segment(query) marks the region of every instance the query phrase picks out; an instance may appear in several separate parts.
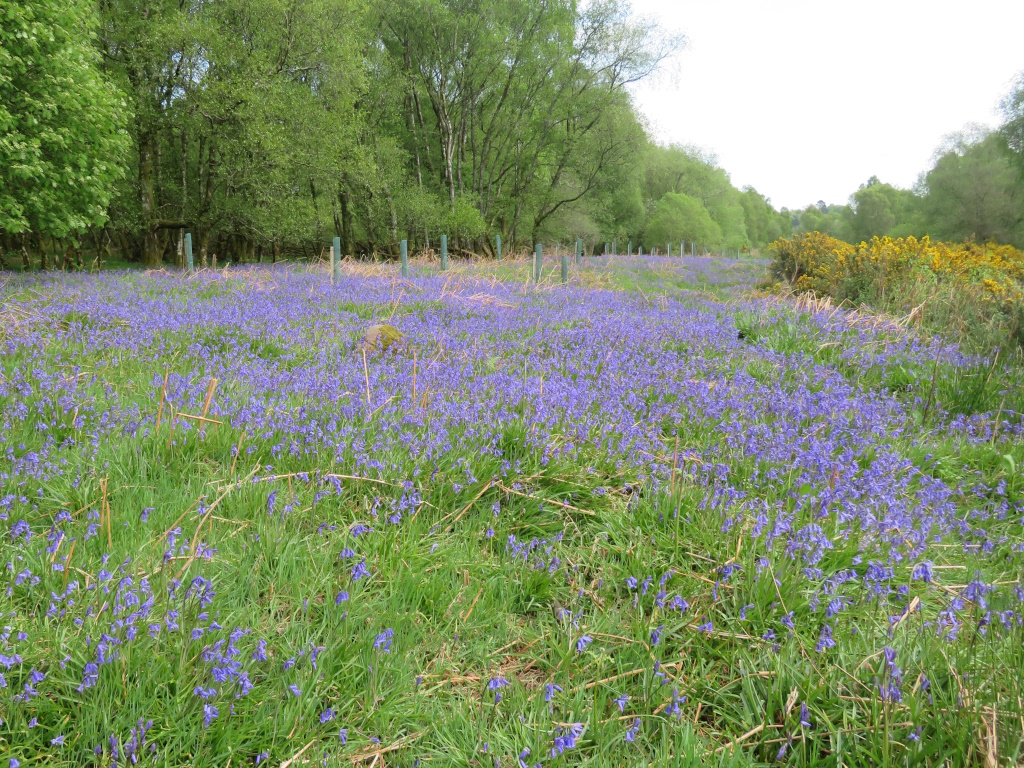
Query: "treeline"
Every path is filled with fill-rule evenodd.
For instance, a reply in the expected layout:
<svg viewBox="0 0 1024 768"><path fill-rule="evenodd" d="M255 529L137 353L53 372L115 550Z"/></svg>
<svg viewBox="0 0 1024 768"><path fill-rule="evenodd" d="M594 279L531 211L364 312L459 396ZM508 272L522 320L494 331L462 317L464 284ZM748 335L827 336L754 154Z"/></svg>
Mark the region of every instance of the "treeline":
<svg viewBox="0 0 1024 768"><path fill-rule="evenodd" d="M929 236L933 239L954 242L1002 243L1024 248L1024 76L1023 72L1016 86L1002 103L1004 122L997 131L975 126L949 137L936 153L934 165L920 177L912 190L899 189L873 176L852 195L848 205L827 205L824 201L792 214L792 226L795 233L821 232L850 243L868 242L874 237L904 238Z"/></svg>
<svg viewBox="0 0 1024 768"><path fill-rule="evenodd" d="M651 75L683 42L650 22L631 17L623 0L221 0L21 0L3 3L0 30L0 267L77 267L92 262L181 263L184 231L191 231L197 263L313 257L336 235L346 255L393 255L401 238L415 251L435 247L442 232L455 252L492 253L495 234L511 249L538 241L571 243L580 236L594 252L613 239L649 250L685 240L713 250L755 248L793 232L820 230L854 242L878 234L930 234L947 239L1021 241L1022 85L1005 103L1006 123L999 133L965 137L952 144L914 191L900 190L872 179L844 207L820 204L799 212L777 211L754 189L737 190L712 157L692 148L654 144L630 98L629 86Z"/></svg>
<svg viewBox="0 0 1024 768"><path fill-rule="evenodd" d="M653 145L630 98L628 86L652 74L682 41L651 23L631 17L620 0L444 0L219 0L215 3L154 0L25 0L7 8L0 49L12 78L0 78L0 240L9 265L73 267L96 257L155 266L180 260L183 231L191 231L197 263L315 256L332 235L340 237L345 255L392 254L402 238L415 250L433 247L444 232L454 249L490 253L496 233L513 248L540 240L569 242L580 236L595 250L612 239L652 248L694 239L711 249L760 245L788 231L788 223L754 190L738 191L712 160L691 149Z"/></svg>

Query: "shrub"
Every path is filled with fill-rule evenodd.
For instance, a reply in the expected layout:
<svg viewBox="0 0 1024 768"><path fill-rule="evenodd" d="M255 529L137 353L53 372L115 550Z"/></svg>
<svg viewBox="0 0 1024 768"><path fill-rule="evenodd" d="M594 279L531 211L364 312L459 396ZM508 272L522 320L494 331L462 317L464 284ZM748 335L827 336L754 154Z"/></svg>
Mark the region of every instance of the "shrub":
<svg viewBox="0 0 1024 768"><path fill-rule="evenodd" d="M809 291L855 304L867 304L889 312L907 313L917 309L916 316L930 328L953 337L970 348L985 350L1000 346L1024 347L1024 253L1010 245L934 242L929 237L875 238L855 246L815 231L789 239L783 238L768 246L773 255L771 270L775 279L787 281L797 293Z"/></svg>

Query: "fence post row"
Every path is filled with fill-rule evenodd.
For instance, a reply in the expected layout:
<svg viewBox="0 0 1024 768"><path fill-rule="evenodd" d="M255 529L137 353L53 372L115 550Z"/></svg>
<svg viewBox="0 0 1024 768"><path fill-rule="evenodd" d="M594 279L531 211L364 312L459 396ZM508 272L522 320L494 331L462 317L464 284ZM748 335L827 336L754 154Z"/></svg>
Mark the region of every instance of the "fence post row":
<svg viewBox="0 0 1024 768"><path fill-rule="evenodd" d="M193 259L192 242L191 233L185 233L185 249L187 272L188 274L192 274L194 270Z"/></svg>
<svg viewBox="0 0 1024 768"><path fill-rule="evenodd" d="M341 237L334 237L330 251L332 285L339 283L341 278ZM543 257L542 244L538 242L535 247L532 273L533 283L538 283L542 277ZM400 242L401 274L404 279L409 277L408 240L403 238ZM184 241L187 271L190 275L194 269L191 233L185 233ZM446 271L449 267L447 235L443 234L440 236L441 270ZM581 265L584 254L584 246L582 238L576 238L575 265ZM569 256L567 252L561 259L561 278L563 283L568 281ZM604 242L604 255L615 257L617 253L616 239ZM502 242L500 234L495 234L495 245L497 260L502 261ZM681 240L679 247L679 257L686 257L686 240ZM724 255L728 257L733 252L738 259L742 249L723 249ZM697 241L690 241L690 255L697 257ZM627 242L627 255L632 256L632 239ZM667 242L667 256L672 257L672 242ZM643 256L643 247L641 243L638 247L638 255ZM655 255L657 249L651 249L650 254ZM701 252L706 254L706 248Z"/></svg>

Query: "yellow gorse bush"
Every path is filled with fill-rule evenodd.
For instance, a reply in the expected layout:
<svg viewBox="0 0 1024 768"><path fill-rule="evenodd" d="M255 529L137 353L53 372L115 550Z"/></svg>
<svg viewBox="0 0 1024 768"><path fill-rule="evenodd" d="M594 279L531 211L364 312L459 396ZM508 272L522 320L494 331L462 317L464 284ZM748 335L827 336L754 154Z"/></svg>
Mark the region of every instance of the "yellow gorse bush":
<svg viewBox="0 0 1024 768"><path fill-rule="evenodd" d="M980 301L1011 305L1024 301L1024 252L1008 245L965 243L933 242L929 237L875 238L855 246L819 232L813 232L776 241L768 247L776 253L772 268L776 278L788 280L798 291L813 291L840 299L867 300L906 290L909 284L923 282L952 283L957 287L967 289Z"/></svg>

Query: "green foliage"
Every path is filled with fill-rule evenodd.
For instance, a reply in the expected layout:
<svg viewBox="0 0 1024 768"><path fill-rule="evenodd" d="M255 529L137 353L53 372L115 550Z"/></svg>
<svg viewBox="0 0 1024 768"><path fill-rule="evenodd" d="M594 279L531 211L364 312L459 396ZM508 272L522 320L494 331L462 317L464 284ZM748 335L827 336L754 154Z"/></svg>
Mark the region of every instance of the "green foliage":
<svg viewBox="0 0 1024 768"><path fill-rule="evenodd" d="M15 233L30 231L61 237L104 223L114 181L121 176L128 137L124 130L128 115L122 94L104 79L89 35L95 21L92 4L84 0L4 0L0 5L0 231Z"/></svg>
<svg viewBox="0 0 1024 768"><path fill-rule="evenodd" d="M743 210L746 230L751 244L758 246L774 241L785 234L789 234L791 225L787 218L782 216L774 210L769 200L752 188L748 188L740 195L739 202Z"/></svg>
<svg viewBox="0 0 1024 768"><path fill-rule="evenodd" d="M797 222L794 227L795 233L804 234L818 232L843 240L853 240L851 220L853 214L852 209L848 206L825 205L823 201L816 205L809 206L796 216Z"/></svg>
<svg viewBox="0 0 1024 768"><path fill-rule="evenodd" d="M725 243L721 227L711 216L700 200L685 194L670 192L663 196L656 206L654 214L646 227L646 239L649 243L680 242L684 240L691 242L695 241L712 249L718 249Z"/></svg>
<svg viewBox="0 0 1024 768"><path fill-rule="evenodd" d="M192 228L200 260L204 260L211 232L232 240L231 247L244 257L254 241L295 241L312 236L323 239L337 195L339 167L359 156L357 141L359 122L353 105L362 87L362 69L357 58L361 20L356 3L345 0L309 0L289 7L271 0L227 0L221 3L181 4L173 0L153 2L144 14L129 0L113 0L102 5L101 46L113 74L129 94L135 106L133 176L115 202L115 221L135 239L144 262L159 265L171 225Z"/></svg>
<svg viewBox="0 0 1024 768"><path fill-rule="evenodd" d="M912 192L895 188L889 184L880 182L874 175L851 196L850 232L854 242L866 241L874 237L880 237L894 234L899 226L904 226L914 206L916 198Z"/></svg>
<svg viewBox="0 0 1024 768"><path fill-rule="evenodd" d="M696 149L677 146L664 147L652 145L647 155L645 192L648 210L652 210L652 217L658 215L657 203L670 193L683 194L697 201L717 228L706 228L708 241L699 236L695 238L701 246L716 249L724 247L739 248L750 243L746 223L746 209L743 203L743 194L733 187L725 171L717 166L715 158ZM664 218L666 209L662 209L662 220L653 233L645 230L644 239L655 243L662 242L660 236L667 223ZM654 223L653 217L648 226Z"/></svg>
<svg viewBox="0 0 1024 768"><path fill-rule="evenodd" d="M1024 247L1024 187L1021 183L1020 169L1016 168L1005 137L997 133L989 134L984 132L978 135L955 134L948 142L948 147L922 181L924 194L922 205L926 225L931 234L950 240L972 239L982 242L992 240Z"/></svg>
<svg viewBox="0 0 1024 768"><path fill-rule="evenodd" d="M1014 158L1022 173L1024 173L1024 70L1018 75L1013 87L1000 104L1004 120L1001 131L1009 147L1014 154Z"/></svg>

